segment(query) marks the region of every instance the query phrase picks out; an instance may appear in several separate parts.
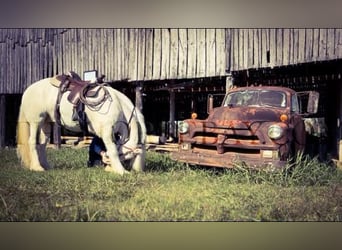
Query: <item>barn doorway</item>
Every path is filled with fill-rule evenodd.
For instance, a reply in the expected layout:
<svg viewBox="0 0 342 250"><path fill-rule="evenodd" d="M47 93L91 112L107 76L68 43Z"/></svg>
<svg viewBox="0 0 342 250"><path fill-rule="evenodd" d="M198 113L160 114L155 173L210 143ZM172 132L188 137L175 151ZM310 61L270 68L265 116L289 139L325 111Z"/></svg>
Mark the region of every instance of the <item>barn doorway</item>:
<svg viewBox="0 0 342 250"><path fill-rule="evenodd" d="M9 94L5 96L5 104L6 102L5 109L5 131L4 138L5 146L9 146L12 147L16 145L16 126L19 113L20 106L21 100L21 95L19 94Z"/></svg>

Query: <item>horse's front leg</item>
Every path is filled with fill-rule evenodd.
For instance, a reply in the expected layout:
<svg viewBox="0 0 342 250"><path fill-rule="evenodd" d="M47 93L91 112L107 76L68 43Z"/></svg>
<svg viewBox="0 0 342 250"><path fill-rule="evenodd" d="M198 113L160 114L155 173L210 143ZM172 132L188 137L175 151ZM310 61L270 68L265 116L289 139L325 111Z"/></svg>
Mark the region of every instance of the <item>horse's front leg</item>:
<svg viewBox="0 0 342 250"><path fill-rule="evenodd" d="M103 133L102 138L103 141L106 147L108 157L109 157L111 163L110 166L106 167L105 171L114 172L120 174L128 173L128 172L123 166L120 160L118 151L116 146L113 141L112 136L112 129L110 128Z"/></svg>

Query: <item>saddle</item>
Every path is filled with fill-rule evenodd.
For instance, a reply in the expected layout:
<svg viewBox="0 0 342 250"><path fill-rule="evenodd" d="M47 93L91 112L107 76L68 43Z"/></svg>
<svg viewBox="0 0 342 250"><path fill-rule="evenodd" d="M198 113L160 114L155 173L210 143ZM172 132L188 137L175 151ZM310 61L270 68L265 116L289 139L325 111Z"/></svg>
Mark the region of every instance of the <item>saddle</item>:
<svg viewBox="0 0 342 250"><path fill-rule="evenodd" d="M84 106L86 106L93 110L99 109L99 106L109 97L109 93L104 87L105 85L102 80L104 76L98 79L94 84L89 81L84 81L75 73L71 71L68 75L63 74L52 77L50 83L59 89L56 106L58 109L62 95L68 91L70 92L67 97L67 100L74 106L73 111L72 120L76 121L78 120L82 129L87 127L86 124L86 119L84 111Z"/></svg>

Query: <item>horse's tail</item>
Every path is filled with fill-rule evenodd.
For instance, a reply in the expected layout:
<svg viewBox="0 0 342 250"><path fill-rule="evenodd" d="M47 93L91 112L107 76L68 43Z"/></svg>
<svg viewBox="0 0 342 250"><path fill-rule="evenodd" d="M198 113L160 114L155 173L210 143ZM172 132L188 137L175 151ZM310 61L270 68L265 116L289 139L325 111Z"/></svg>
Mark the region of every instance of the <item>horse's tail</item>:
<svg viewBox="0 0 342 250"><path fill-rule="evenodd" d="M22 105L20 108L19 115L17 123L17 155L21 162L25 167L29 167L30 165L31 160L28 141L30 135L29 128L29 124L26 119L25 114L24 116L22 109Z"/></svg>

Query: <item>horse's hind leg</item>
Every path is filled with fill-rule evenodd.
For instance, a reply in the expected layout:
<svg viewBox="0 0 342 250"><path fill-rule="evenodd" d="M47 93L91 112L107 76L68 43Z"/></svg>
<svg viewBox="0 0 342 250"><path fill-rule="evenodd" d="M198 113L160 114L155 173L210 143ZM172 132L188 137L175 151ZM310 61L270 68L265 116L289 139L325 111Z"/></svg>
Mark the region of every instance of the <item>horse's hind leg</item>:
<svg viewBox="0 0 342 250"><path fill-rule="evenodd" d="M44 123L43 123L41 128L40 133L39 141L37 147L38 155L40 164L42 165L45 170L47 170L51 168L47 160L46 153L46 146L50 138L51 128L50 123L46 122Z"/></svg>
<svg viewBox="0 0 342 250"><path fill-rule="evenodd" d="M38 154L37 149L37 140L37 134L39 127L38 123L34 122L32 123L30 123L30 134L28 142L29 146L30 156L31 154L30 170L39 171L44 171L44 169L41 165L40 163Z"/></svg>

